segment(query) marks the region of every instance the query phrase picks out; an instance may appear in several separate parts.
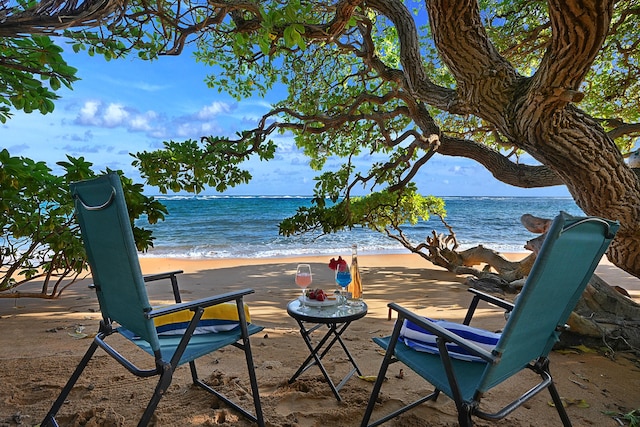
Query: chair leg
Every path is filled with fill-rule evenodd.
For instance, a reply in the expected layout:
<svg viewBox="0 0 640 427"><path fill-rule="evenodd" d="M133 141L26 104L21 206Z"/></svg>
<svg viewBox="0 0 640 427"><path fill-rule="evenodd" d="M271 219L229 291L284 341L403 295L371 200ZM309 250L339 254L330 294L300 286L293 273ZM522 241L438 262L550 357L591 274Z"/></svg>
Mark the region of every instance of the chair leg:
<svg viewBox="0 0 640 427"><path fill-rule="evenodd" d="M369 423L372 414L380 391L386 375L389 365L398 361L394 356L396 344L399 338L403 318L399 315L395 325L391 336L378 374L364 415L361 423L361 427L372 427L380 425L397 416L429 400L433 400L438 397L440 391L436 389L433 393L421 398L416 401L397 410L370 424Z"/></svg>
<svg viewBox="0 0 640 427"><path fill-rule="evenodd" d="M465 403L462 404L458 406L457 411L458 409L458 421L460 427L473 427L472 412L472 407Z"/></svg>
<svg viewBox="0 0 640 427"><path fill-rule="evenodd" d="M370 397L368 403L364 416L361 423L361 427L367 427L376 403L383 382L389 365L392 359L392 352L387 351L387 353L384 358L377 377ZM376 425L375 423L371 425Z"/></svg>
<svg viewBox="0 0 640 427"><path fill-rule="evenodd" d="M555 385L552 381L548 388L548 389L558 413L562 421L564 427L571 427L572 425L567 413L563 405L562 401Z"/></svg>
<svg viewBox="0 0 640 427"><path fill-rule="evenodd" d="M369 422L375 406L382 384L384 381L389 365L397 361L394 356L395 352L395 347L399 337L401 328L402 319L399 315L395 325L391 336L382 362L363 418L361 423L361 427L376 426L383 423L392 418L397 414L404 412L404 408L401 409L371 424Z"/></svg>
<svg viewBox="0 0 640 427"><path fill-rule="evenodd" d="M383 382L389 365L398 361L391 358L389 361L383 361L381 368L373 388L363 419L361 423L361 427L373 427L378 426L426 402L431 400L435 401L440 394L440 390L436 389L431 393L418 399L415 401L400 408L369 424L370 419Z"/></svg>
<svg viewBox="0 0 640 427"><path fill-rule="evenodd" d="M190 369L193 383L217 397L230 407L235 409L248 419L254 422L260 427L264 427L265 425L258 387L256 374L252 356L250 350L245 351L247 362L247 366L254 404L255 415L251 413L241 406L228 398L225 395L214 389L202 381L199 377L196 366L195 361L188 362Z"/></svg>
<svg viewBox="0 0 640 427"><path fill-rule="evenodd" d="M140 427L146 427L150 421L159 402L168 388L172 381L173 373L173 368L168 362L159 367L160 373L160 377L153 394L137 426Z"/></svg>
<svg viewBox="0 0 640 427"><path fill-rule="evenodd" d="M571 427L572 425L561 399L556 387L554 383L551 375L549 366L551 361L546 357L537 360L533 367L534 371L539 373L543 372L547 374L551 380L547 388L551 396L557 411L560 417L564 427Z"/></svg>
<svg viewBox="0 0 640 427"><path fill-rule="evenodd" d="M255 370L252 353L248 339L246 339L245 348L245 354L248 372L251 386L257 424L261 427L265 426L263 415L260 397L258 388L257 377Z"/></svg>
<svg viewBox="0 0 640 427"><path fill-rule="evenodd" d="M98 347L98 346L94 340L87 351L64 387L56 400L40 425L44 427L56 426L58 425L55 419L56 414L64 403L74 386L94 354Z"/></svg>

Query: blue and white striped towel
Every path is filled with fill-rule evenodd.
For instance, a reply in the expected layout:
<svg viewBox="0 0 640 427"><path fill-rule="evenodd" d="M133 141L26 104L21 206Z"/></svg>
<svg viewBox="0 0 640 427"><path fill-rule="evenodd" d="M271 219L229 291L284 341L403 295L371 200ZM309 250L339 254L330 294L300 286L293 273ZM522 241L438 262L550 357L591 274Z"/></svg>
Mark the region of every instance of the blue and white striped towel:
<svg viewBox="0 0 640 427"><path fill-rule="evenodd" d="M495 333L466 325L442 320L427 319L465 339L489 351L493 350L501 335L500 333ZM435 335L413 323L404 319L400 334L400 339L409 347L414 350L436 354L439 352ZM482 362L484 360L470 353L470 352L454 343L447 343L446 345L450 356L461 360Z"/></svg>

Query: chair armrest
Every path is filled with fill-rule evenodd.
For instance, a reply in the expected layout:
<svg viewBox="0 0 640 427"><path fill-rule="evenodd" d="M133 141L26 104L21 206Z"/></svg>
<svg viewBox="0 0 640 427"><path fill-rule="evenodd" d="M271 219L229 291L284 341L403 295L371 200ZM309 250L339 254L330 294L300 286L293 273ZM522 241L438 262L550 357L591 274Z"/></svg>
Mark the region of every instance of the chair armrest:
<svg viewBox="0 0 640 427"><path fill-rule="evenodd" d="M508 301L499 298L489 294L483 292L473 288L469 288L468 291L475 294L475 297L490 303L498 306L508 311L512 311L514 307L514 304Z"/></svg>
<svg viewBox="0 0 640 427"><path fill-rule="evenodd" d="M467 313L463 322L464 325L469 325L479 302L481 300L505 309L508 314L514 309L514 304L505 300L496 297L486 293L473 288L468 288L468 291L474 294L473 300L469 306Z"/></svg>
<svg viewBox="0 0 640 427"><path fill-rule="evenodd" d="M397 321L400 322L404 319L407 319L447 342L452 342L486 361L490 363L496 363L498 359L495 355L474 343L469 341L450 331L427 319L414 313L403 307L395 303L389 303L388 307L399 313Z"/></svg>
<svg viewBox="0 0 640 427"><path fill-rule="evenodd" d="M170 278L174 278L178 274L182 274L184 270L174 270L176 271L164 272L155 274L143 275L143 279L145 283L148 282L164 279ZM95 289L95 284L92 283L87 286L91 289Z"/></svg>
<svg viewBox="0 0 640 427"><path fill-rule="evenodd" d="M144 275L143 278L145 282L149 282L163 279L170 278L178 274L182 274L184 270L174 270L176 271L165 272L154 274Z"/></svg>
<svg viewBox="0 0 640 427"><path fill-rule="evenodd" d="M200 307L204 308L207 307L235 300L241 300L244 296L256 292L252 289L245 289L242 290L199 299L192 301L179 303L169 306L155 308L145 314L147 318L152 318L185 310L194 310Z"/></svg>
<svg viewBox="0 0 640 427"><path fill-rule="evenodd" d="M176 275L178 274L182 274L184 270L174 270L176 271L165 272L154 274L144 275L143 279L145 283L148 282L165 279L170 279L175 302L180 303L182 302L178 282Z"/></svg>

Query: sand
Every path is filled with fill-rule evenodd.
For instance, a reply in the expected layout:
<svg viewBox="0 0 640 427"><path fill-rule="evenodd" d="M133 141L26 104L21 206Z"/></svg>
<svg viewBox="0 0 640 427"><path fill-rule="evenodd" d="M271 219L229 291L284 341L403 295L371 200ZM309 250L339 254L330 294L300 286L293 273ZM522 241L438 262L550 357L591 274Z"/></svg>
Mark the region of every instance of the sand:
<svg viewBox="0 0 640 427"><path fill-rule="evenodd" d="M287 316L286 303L300 294L292 277L298 262L311 262L314 275L314 288L335 289L327 257L316 258L195 260L141 258L143 272L148 274L177 269L184 270L180 281L184 300L249 287L256 291L247 298L254 322L265 326L265 330L251 339L267 426L359 426L373 384L353 376L340 391L344 402L336 401L317 367L310 369L291 385L287 381L308 354L294 320ZM38 425L89 344L90 338L73 338L74 332L95 333L100 317L97 301L86 279L67 289L58 300L22 299L0 299L0 426ZM383 356L371 337L388 335L394 322L388 320L387 302L394 301L424 315L460 321L470 300L464 280L413 255L361 256L359 260L369 312L366 317L352 324L345 334L345 340L365 375L376 375ZM640 362L631 355L576 352L551 354L551 369L561 395L569 404L567 410L575 426L621 426L609 413L625 413L640 407ZM134 426L151 393L153 380L136 379L100 350L58 415L61 425L86 426ZM191 384L188 367L177 369L172 385L159 405L152 424L158 426L249 426L248 422ZM226 391L245 400L248 383L241 351L232 348L201 358L200 369L205 380L222 382ZM430 386L405 367L399 379L400 364L390 367L374 417L431 390ZM555 409L549 405L550 395L545 391L497 424L476 419L477 425L524 426L561 425ZM445 395L436 402L427 403L386 424L390 426L457 426L454 404ZM610 283L625 287L634 299L640 302L640 282L604 261L596 271ZM517 391L524 392L528 384L519 379L507 381L490 393L484 401L494 409ZM484 305L476 314L474 325L494 330L500 329L504 323L503 312ZM325 365L334 378L342 377L348 370L348 362L339 350L332 351L325 357ZM171 303L170 285L157 282L149 289L152 303ZM123 353L144 361L136 350L126 347Z"/></svg>

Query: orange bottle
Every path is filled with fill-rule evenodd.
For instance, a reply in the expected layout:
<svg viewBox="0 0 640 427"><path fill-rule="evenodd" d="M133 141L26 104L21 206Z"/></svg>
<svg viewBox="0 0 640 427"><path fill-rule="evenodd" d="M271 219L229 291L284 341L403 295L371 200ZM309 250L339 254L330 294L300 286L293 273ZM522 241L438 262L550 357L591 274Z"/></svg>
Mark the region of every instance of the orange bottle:
<svg viewBox="0 0 640 427"><path fill-rule="evenodd" d="M358 302L362 302L362 283L360 274L358 266L357 253L357 246L355 243L352 247L352 257L350 270L351 274L352 280L347 289L351 296L354 301Z"/></svg>

